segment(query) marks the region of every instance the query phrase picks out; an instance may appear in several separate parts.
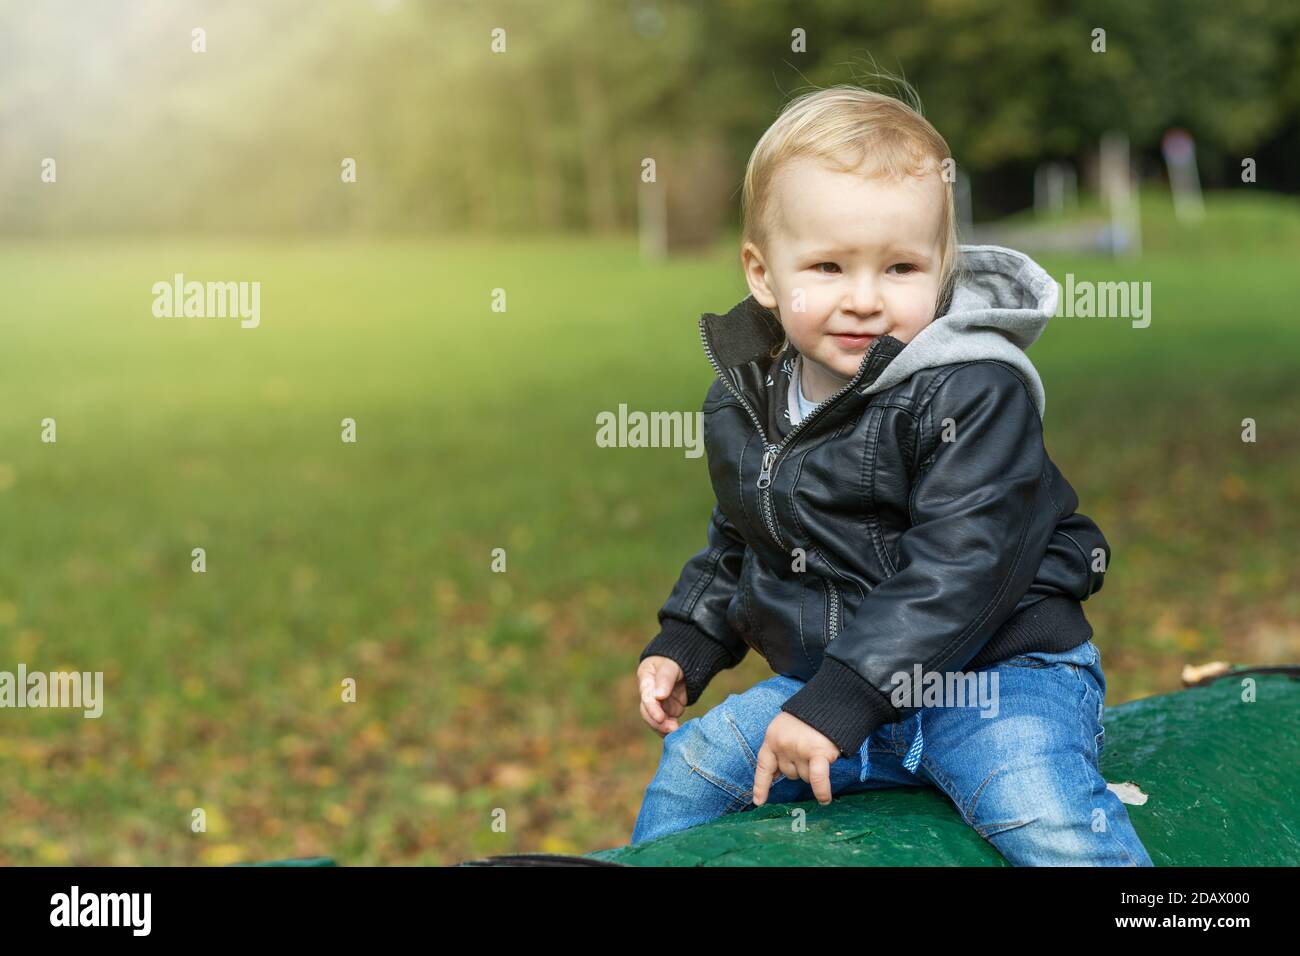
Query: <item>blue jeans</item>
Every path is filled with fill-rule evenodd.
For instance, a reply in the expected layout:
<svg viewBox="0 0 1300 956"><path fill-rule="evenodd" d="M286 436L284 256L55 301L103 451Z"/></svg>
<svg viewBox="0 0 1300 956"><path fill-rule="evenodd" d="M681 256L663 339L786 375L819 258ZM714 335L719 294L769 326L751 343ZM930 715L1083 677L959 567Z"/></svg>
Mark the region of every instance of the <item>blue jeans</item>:
<svg viewBox="0 0 1300 956"><path fill-rule="evenodd" d="M1102 720L1106 684L1097 647L1088 641L1064 653L1032 652L985 668L989 689L996 671L996 716L987 699L962 706L924 706L901 722L882 726L867 738L856 758L839 758L830 765L830 783L834 796L890 786L936 786L950 798L964 820L1014 865L1153 866L1130 821L1124 805L1108 787L1097 766L1104 739ZM726 699L700 717L686 721L664 738L660 765L647 790L630 840L635 844L750 808L757 753L782 703L804 685L799 679L776 675ZM778 774L769 791L768 803L815 800L810 783Z"/></svg>

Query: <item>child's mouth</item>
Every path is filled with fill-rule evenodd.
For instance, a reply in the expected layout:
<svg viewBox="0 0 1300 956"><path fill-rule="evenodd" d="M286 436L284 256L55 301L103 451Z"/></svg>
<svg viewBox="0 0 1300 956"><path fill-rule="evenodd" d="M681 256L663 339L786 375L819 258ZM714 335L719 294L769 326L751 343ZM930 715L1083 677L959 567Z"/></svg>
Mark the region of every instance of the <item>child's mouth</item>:
<svg viewBox="0 0 1300 956"><path fill-rule="evenodd" d="M868 346L873 339L873 336L867 335L856 335L832 333L831 338L844 348L854 350Z"/></svg>

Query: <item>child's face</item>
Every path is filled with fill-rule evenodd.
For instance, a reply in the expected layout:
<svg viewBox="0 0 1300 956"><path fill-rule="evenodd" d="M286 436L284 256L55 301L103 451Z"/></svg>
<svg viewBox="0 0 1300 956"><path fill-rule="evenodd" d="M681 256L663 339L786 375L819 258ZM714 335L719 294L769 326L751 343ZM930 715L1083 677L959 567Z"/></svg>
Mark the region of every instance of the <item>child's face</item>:
<svg viewBox="0 0 1300 956"><path fill-rule="evenodd" d="M946 193L936 166L926 177L907 177L899 181L838 172L814 160L800 157L783 168L775 183L774 222L766 257L750 242L741 251L748 284L757 301L777 314L792 345L806 358L802 385L807 398L818 402L833 393L857 373L868 346L884 333L907 343L933 319L940 289L941 223ZM857 333L864 338L844 338L839 333Z"/></svg>

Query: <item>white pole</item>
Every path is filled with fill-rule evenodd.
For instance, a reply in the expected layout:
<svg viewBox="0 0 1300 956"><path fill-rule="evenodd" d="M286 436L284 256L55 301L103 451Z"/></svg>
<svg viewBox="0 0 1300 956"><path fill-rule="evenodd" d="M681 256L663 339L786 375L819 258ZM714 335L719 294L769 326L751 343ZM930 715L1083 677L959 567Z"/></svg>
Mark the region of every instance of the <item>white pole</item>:
<svg viewBox="0 0 1300 956"><path fill-rule="evenodd" d="M663 261L667 256L667 213L666 190L665 185L657 181L640 183L638 187L638 224L639 246L641 258L646 261Z"/></svg>

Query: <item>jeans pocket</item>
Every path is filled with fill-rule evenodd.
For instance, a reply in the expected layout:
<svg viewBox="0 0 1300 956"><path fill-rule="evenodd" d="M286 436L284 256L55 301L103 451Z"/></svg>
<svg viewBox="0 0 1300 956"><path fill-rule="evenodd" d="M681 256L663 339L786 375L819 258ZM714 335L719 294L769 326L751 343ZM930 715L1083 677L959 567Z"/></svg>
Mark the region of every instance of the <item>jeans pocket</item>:
<svg viewBox="0 0 1300 956"><path fill-rule="evenodd" d="M731 714L724 714L724 719L729 726L736 739L737 745L750 769L751 777L757 772L757 756ZM788 778L778 770L772 781L773 784Z"/></svg>

